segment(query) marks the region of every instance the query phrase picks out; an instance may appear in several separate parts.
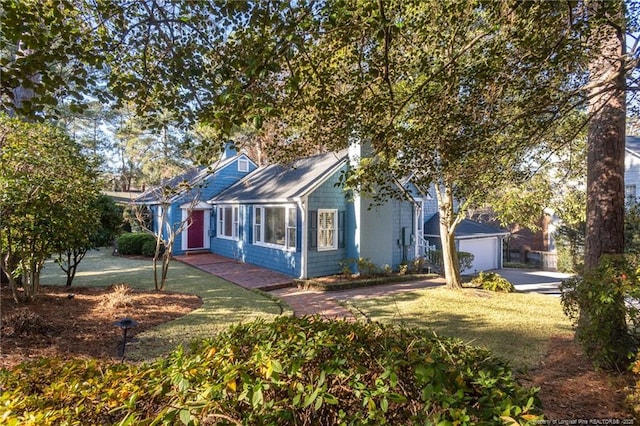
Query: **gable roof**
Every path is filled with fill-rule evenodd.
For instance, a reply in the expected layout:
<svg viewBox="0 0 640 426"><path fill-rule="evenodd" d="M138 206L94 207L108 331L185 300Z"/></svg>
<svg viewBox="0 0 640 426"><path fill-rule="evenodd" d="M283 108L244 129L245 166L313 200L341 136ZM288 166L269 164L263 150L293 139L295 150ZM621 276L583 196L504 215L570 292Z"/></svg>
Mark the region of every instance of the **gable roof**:
<svg viewBox="0 0 640 426"><path fill-rule="evenodd" d="M308 194L348 162L347 149L339 152L333 152L302 158L287 165L275 164L264 166L256 170L238 182L232 185L210 200L209 203L256 202L283 202L290 201Z"/></svg>
<svg viewBox="0 0 640 426"><path fill-rule="evenodd" d="M488 237L505 235L509 234L509 231L504 229L488 225L468 219L464 219L456 228L455 235L456 239L464 239ZM437 213L424 223L424 232L425 236L440 236L439 223L439 213Z"/></svg>
<svg viewBox="0 0 640 426"><path fill-rule="evenodd" d="M168 188L177 189L183 182L187 187L192 188L202 183L206 178L219 172L241 157L245 158L253 163L253 162L245 153L239 153L238 155L217 161L209 166L202 166L194 167L179 175L163 182L159 185L150 188L135 199L135 203L151 203L158 201L162 198L162 188ZM183 190L178 192L170 198L171 203L177 200L187 191Z"/></svg>

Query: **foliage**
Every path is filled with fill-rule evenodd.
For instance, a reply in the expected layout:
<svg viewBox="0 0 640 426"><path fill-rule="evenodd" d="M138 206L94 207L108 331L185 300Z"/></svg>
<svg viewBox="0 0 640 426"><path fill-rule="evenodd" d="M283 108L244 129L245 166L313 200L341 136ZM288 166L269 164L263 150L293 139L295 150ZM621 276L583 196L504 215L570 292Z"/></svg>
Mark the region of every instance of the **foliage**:
<svg viewBox="0 0 640 426"><path fill-rule="evenodd" d="M629 407L631 411L636 417L640 416L640 354L636 352L636 358L632 364L630 369L633 374L635 378L635 383L633 387L629 391L626 398L626 403Z"/></svg>
<svg viewBox="0 0 640 426"><path fill-rule="evenodd" d="M492 272L480 272L479 275L471 280L470 283L473 286L477 286L489 291L498 292L504 292L509 293L515 291L515 288L511 282L502 277L498 273Z"/></svg>
<svg viewBox="0 0 640 426"><path fill-rule="evenodd" d="M122 211L109 196L96 194L95 198L85 204L85 210L77 210L76 219L71 227L64 230L66 237L63 245L58 248L59 252L56 262L67 275L66 286L71 286L80 263L90 249L111 245L122 224Z"/></svg>
<svg viewBox="0 0 640 426"><path fill-rule="evenodd" d="M604 255L597 267L586 271L582 277L577 277L564 281L560 287L562 293L561 300L564 312L572 320L576 330L576 337L586 354L597 367L608 369L623 369L630 363L630 356L638 346L640 319L638 306L634 303L627 303L627 300L638 300L640 296L638 257L631 255Z"/></svg>
<svg viewBox="0 0 640 426"><path fill-rule="evenodd" d="M153 235L143 232L136 232L132 233L126 233L119 236L117 242L118 252L123 255L136 255L153 256L155 249L156 239ZM153 245L153 250L147 254L143 253L145 250L145 244L147 247L146 252L149 252L149 244Z"/></svg>
<svg viewBox="0 0 640 426"><path fill-rule="evenodd" d="M97 42L100 32L93 27L99 20L92 17L92 8L88 3L73 0L39 1L1 0L2 25L0 29L0 59L2 63L2 77L0 94L1 112L16 112L18 116L40 117L45 113L51 113L50 107L61 105L64 101L76 112L86 101L85 94L92 93L97 94L102 85L98 84L96 72L102 65L106 56Z"/></svg>
<svg viewBox="0 0 640 426"><path fill-rule="evenodd" d="M98 193L94 168L81 154L79 147L58 129L46 124L24 122L0 114L0 223L0 248L2 269L9 272L14 300L30 301L37 294L41 269L46 258L64 248L77 246L79 240L85 239L74 230L86 231L97 220L92 204ZM18 293L15 279L22 275L23 293Z"/></svg>
<svg viewBox="0 0 640 426"><path fill-rule="evenodd" d="M467 271L472 267L474 256L472 253L464 252L457 252L458 266L460 271ZM443 254L441 250L431 250L428 255L428 260L430 264L436 267L439 271L443 271Z"/></svg>
<svg viewBox="0 0 640 426"><path fill-rule="evenodd" d="M445 339L415 331L376 324L284 317L271 323L255 322L237 326L210 339L195 343L189 352L179 349L164 359L148 365L105 364L84 360L43 360L0 373L0 416L8 424L58 424L80 418L86 423L148 424L152 422L171 424L367 424L451 423L466 424L533 423L540 418L535 389L524 389L517 383L508 367L484 350L467 346L456 340Z"/></svg>
<svg viewBox="0 0 640 426"><path fill-rule="evenodd" d="M625 210L625 224L624 228L625 234L624 238L625 244L625 253L629 253L640 254L640 203L634 203L627 206Z"/></svg>
<svg viewBox="0 0 640 426"><path fill-rule="evenodd" d="M52 331L52 327L47 323L46 319L28 308L21 308L15 310L8 315L2 316L2 335L8 336L32 335L37 334L46 335Z"/></svg>

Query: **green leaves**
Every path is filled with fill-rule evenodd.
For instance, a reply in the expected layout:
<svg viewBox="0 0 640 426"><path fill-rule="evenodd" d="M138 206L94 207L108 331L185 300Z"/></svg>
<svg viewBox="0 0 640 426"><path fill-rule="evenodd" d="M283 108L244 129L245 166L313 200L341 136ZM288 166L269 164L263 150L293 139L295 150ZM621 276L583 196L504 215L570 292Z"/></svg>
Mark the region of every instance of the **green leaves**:
<svg viewBox="0 0 640 426"><path fill-rule="evenodd" d="M289 424L310 421L321 424L498 424L502 415L524 424L539 419L535 391L519 387L505 364L495 360L484 350L466 346L457 341L425 336L424 332L371 324L288 317L269 323L260 321L237 326L209 340L194 343L190 351L177 349L166 359L143 365L105 365L92 361L43 361L18 367L10 372L0 372L0 417L9 422L35 416L43 425L59 423L76 415L73 407L81 407L83 420L90 423L153 424L165 423L195 425L216 419L239 424Z"/></svg>

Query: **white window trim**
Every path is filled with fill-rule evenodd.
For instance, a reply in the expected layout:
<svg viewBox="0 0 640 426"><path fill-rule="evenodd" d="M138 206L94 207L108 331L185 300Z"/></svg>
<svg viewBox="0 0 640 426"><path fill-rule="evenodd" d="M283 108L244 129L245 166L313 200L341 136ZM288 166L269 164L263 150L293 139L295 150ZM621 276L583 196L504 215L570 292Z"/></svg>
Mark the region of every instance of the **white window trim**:
<svg viewBox="0 0 640 426"><path fill-rule="evenodd" d="M318 209L317 218L318 222L317 227L317 251L323 251L338 250L338 219L338 209ZM327 245L325 246L321 244L321 234L322 230L327 230L330 228L321 228L321 217L323 213L333 213L333 241L332 245Z"/></svg>
<svg viewBox="0 0 640 426"><path fill-rule="evenodd" d="M223 206L218 206L216 211L217 215L216 237L218 238L236 241L240 240L239 239L239 205L221 205ZM232 235L230 236L224 234L223 231L225 228L225 216L223 210L231 207L232 211Z"/></svg>
<svg viewBox="0 0 640 426"><path fill-rule="evenodd" d="M297 209L295 205L291 204L285 205L266 205L254 206L253 211L253 239L252 243L257 246L272 248L284 251L295 252L297 247L289 247L288 229L290 229L289 225L288 227L290 210L293 209L297 213ZM266 226L266 222L264 214L266 208L280 208L285 210L285 243L282 245L264 242L264 234ZM260 213L260 232L258 236L256 230L256 219ZM296 219L296 236L297 234L297 217Z"/></svg>
<svg viewBox="0 0 640 426"><path fill-rule="evenodd" d="M248 172L249 170L249 160L245 158L240 158L237 163L238 171L241 172Z"/></svg>

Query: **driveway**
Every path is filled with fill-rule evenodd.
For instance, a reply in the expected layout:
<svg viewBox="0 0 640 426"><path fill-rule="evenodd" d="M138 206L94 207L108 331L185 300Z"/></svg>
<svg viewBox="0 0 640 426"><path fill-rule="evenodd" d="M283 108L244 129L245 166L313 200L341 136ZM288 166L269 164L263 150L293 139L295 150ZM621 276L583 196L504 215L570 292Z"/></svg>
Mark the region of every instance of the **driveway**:
<svg viewBox="0 0 640 426"><path fill-rule="evenodd" d="M536 293L556 296L560 296L559 286L562 281L574 275L558 272L522 269L506 268L500 270L496 270L497 273L512 283L518 291L526 293Z"/></svg>

